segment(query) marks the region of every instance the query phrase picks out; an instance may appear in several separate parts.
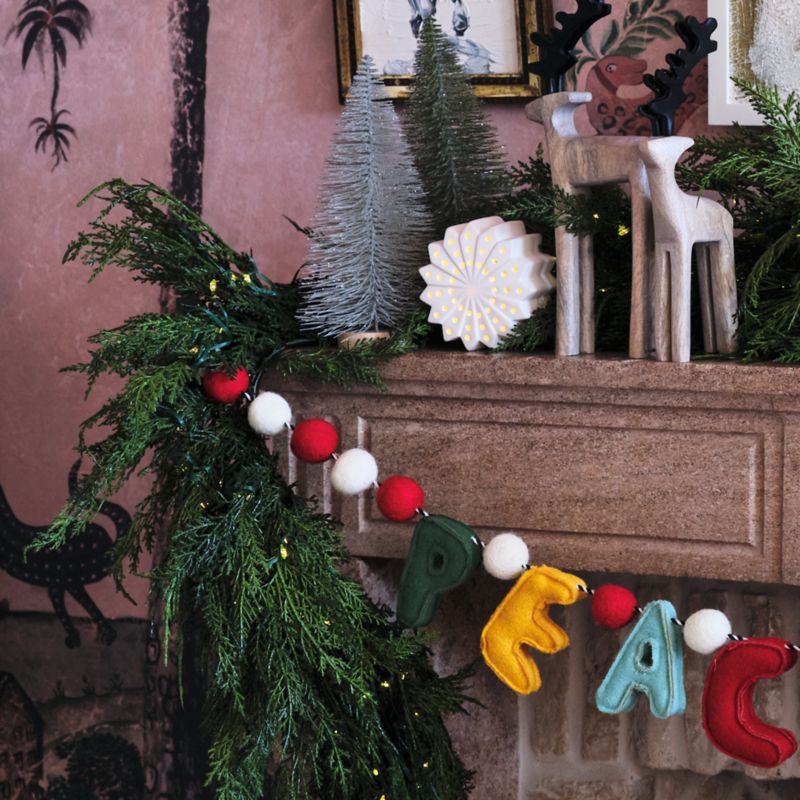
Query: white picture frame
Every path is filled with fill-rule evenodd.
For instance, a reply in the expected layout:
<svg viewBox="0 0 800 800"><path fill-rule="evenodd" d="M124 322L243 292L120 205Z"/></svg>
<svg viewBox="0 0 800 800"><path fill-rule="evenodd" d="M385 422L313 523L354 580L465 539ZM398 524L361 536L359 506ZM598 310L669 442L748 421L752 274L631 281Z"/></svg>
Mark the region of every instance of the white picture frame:
<svg viewBox="0 0 800 800"><path fill-rule="evenodd" d="M751 126L764 125L763 118L751 106L732 81L731 45L732 17L730 0L708 0L708 15L715 18L719 24L714 37L718 43L718 50L708 55L708 124L713 125L731 125L735 123Z"/></svg>

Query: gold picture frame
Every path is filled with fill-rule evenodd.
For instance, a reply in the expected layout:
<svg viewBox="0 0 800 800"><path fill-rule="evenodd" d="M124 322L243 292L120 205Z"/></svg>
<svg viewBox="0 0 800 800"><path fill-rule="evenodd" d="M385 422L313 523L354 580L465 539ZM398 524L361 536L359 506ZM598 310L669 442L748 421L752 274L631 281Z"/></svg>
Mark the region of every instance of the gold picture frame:
<svg viewBox="0 0 800 800"><path fill-rule="evenodd" d="M735 77L751 81L755 80L749 61L748 51L752 45L756 15L760 0L708 0L708 15L717 19L718 27L714 37L718 44L717 50L708 55L708 125L730 125L735 123L754 126L764 124L763 119L752 107L731 79Z"/></svg>
<svg viewBox="0 0 800 800"><path fill-rule="evenodd" d="M538 30L548 31L553 24L551 0L509 0L514 10L514 39L517 48L516 57L519 66L517 70L477 73L472 78L475 94L482 98L505 99L529 99L540 95L540 78L527 70L528 65L538 60L538 48L530 41L530 34ZM364 33L362 29L362 11L375 0L334 0L340 101L344 100L351 84L356 68L364 53ZM409 95L413 77L409 70L393 73L381 69L381 54L371 53L383 75L388 94L392 99L403 98ZM407 13L410 6L408 0L392 0ZM456 0L438 0L440 7L446 8ZM472 0L473 5L482 0ZM409 27L409 37L413 36Z"/></svg>

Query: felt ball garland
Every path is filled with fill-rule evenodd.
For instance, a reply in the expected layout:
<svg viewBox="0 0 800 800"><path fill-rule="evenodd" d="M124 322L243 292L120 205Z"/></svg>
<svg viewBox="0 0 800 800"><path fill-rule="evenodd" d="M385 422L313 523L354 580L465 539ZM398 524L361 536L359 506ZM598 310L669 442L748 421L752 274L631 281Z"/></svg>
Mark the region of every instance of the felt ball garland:
<svg viewBox="0 0 800 800"><path fill-rule="evenodd" d="M402 522L412 519L424 505L425 495L420 485L410 477L399 475L388 478L380 484L376 496L376 502L382 514L390 520Z"/></svg>
<svg viewBox="0 0 800 800"><path fill-rule="evenodd" d="M684 624L684 639L687 646L692 650L704 655L709 655L727 643L728 639L732 632L731 623L724 613L716 609L701 609L688 617Z"/></svg>
<svg viewBox="0 0 800 800"><path fill-rule="evenodd" d="M270 437L289 429L291 451L299 460L313 464L334 460L330 476L332 488L349 497L375 486L377 508L389 521L406 522L421 514L401 584L401 594L416 543L424 569L417 572L428 580L430 569L456 541L461 545L442 562L453 574L440 576L438 584L421 593L409 583L403 615L398 601L398 622L411 627L428 624L435 610L436 596L464 582L481 559L487 572L500 580L519 580L484 629L481 646L488 664L510 687L525 686L524 693L535 691L540 683L535 665L526 667L528 681L514 682L504 671L520 669L519 659L492 661L486 655L516 651L504 637L522 635L520 642L533 643L540 652L555 652L569 645L568 635L550 621L540 642L525 627L547 619L547 603L570 604L583 593L591 598L591 616L599 626L615 631L640 618L597 692L597 707L612 714L632 708L625 696L615 697L614 692L626 683L626 658L640 659L643 644L652 649L656 630L664 641L669 640L674 674L668 685L681 689L662 714L659 685L648 686L637 672L636 688L648 695L653 713L664 717L684 711L680 643L702 655L715 654L707 675L703 704L703 725L711 742L728 755L755 766L776 767L798 748L793 734L760 721L750 703L753 684L764 677L775 677L796 664L800 646L778 638L751 639L733 634L727 615L716 609L701 609L682 621L668 601L655 601L642 608L630 589L610 583L591 589L581 579L546 566L531 566L526 541L512 533L500 534L484 545L466 525L446 517L432 516L424 509L425 491L411 476L393 475L378 484L378 465L371 453L359 447L336 453L340 438L334 426L322 418L307 419L293 427L290 403L274 392L263 392L250 402L247 412L248 422L256 433ZM232 377L223 372L207 372L202 381L203 391L213 403L234 403L247 393L250 381L246 368L240 366ZM754 754L751 728L757 728L772 750ZM280 549L281 559L290 557L288 540L284 539ZM493 622L501 637L496 643L487 632ZM530 585L529 597L521 591ZM432 531L422 531L430 523Z"/></svg>
<svg viewBox="0 0 800 800"><path fill-rule="evenodd" d="M321 463L329 459L336 451L339 441L338 433L332 424L323 419L314 418L301 421L295 428L291 434L290 446L292 453L301 461L314 464Z"/></svg>
<svg viewBox="0 0 800 800"><path fill-rule="evenodd" d="M373 456L366 450L359 448L352 448L344 452L337 458L332 470L330 478L332 487L337 491L346 496L358 495L376 483L378 475L378 466Z"/></svg>
<svg viewBox="0 0 800 800"><path fill-rule="evenodd" d="M207 371L202 378L202 387L205 394L212 401L222 404L228 404L236 402L249 389L250 381L247 370L244 366L240 366L231 377L225 371Z"/></svg>
<svg viewBox="0 0 800 800"><path fill-rule="evenodd" d="M281 395L273 392L263 392L250 402L247 413L249 425L257 434L273 437L287 428L290 432L290 451L301 461L312 464L322 463L330 459L334 461L330 476L331 486L338 492L346 496L355 496L375 486L377 507L385 517L393 521L406 522L418 514L427 515L423 508L425 499L424 490L412 477L401 475L392 476L378 484L378 465L371 453L362 448L351 448L337 455L339 436L334 426L326 420L319 418L309 418L293 426L291 406Z"/></svg>
<svg viewBox="0 0 800 800"><path fill-rule="evenodd" d="M529 559L529 553L527 545L521 537L511 533L502 533L492 538L485 547L483 553L483 564L487 573L501 580L512 580L518 577L526 570Z"/></svg>
<svg viewBox="0 0 800 800"><path fill-rule="evenodd" d="M611 584L606 584L601 586L592 593L591 602L591 612L595 623L602 627L613 630L623 627L633 620L637 612L638 606L636 599L631 591L623 587Z"/></svg>
<svg viewBox="0 0 800 800"><path fill-rule="evenodd" d="M250 404L248 408L248 423L258 434L270 436L280 433L291 424L292 414L289 404L281 395L271 392L262 392Z"/></svg>

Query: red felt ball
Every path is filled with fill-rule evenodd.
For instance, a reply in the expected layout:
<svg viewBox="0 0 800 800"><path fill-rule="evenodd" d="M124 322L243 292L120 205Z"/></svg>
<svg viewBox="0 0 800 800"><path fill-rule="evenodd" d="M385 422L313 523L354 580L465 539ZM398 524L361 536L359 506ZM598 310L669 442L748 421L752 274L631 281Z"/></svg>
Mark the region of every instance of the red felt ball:
<svg viewBox="0 0 800 800"><path fill-rule="evenodd" d="M637 601L632 592L621 586L610 584L606 584L597 588L592 596L591 605L592 616L597 624L608 629L618 629L629 623L636 615Z"/></svg>
<svg viewBox="0 0 800 800"><path fill-rule="evenodd" d="M397 475L387 478L379 487L376 496L376 500L381 513L390 520L397 521L406 521L412 518L416 514L417 510L423 507L425 498L424 492L418 483L409 477Z"/></svg>
<svg viewBox="0 0 800 800"><path fill-rule="evenodd" d="M290 442L290 447L293 453L299 460L309 463L320 463L326 461L337 449L339 438L336 430L327 420L314 418L302 421L293 430Z"/></svg>
<svg viewBox="0 0 800 800"><path fill-rule="evenodd" d="M232 403L239 399L249 386L250 380L246 368L242 366L237 369L232 378L223 371L209 371L203 376L202 385L205 395L214 402L225 404Z"/></svg>

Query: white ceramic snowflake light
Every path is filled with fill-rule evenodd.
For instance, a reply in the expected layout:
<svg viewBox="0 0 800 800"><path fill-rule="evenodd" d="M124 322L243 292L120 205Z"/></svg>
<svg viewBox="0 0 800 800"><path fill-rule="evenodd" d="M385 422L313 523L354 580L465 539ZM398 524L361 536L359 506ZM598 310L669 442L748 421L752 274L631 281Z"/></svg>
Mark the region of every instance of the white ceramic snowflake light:
<svg viewBox="0 0 800 800"><path fill-rule="evenodd" d="M428 321L441 325L446 342L460 337L467 350L475 350L481 345L492 349L507 335L518 321L529 318L533 310L545 304L555 287L555 279L552 272L555 259L540 252L541 237L537 234L526 234L523 223L518 221L505 222L499 217L486 217L448 228L443 240L429 245L430 264L419 270L427 285L420 298L431 307Z"/></svg>

